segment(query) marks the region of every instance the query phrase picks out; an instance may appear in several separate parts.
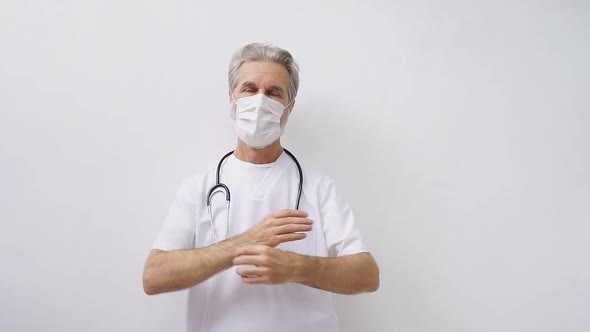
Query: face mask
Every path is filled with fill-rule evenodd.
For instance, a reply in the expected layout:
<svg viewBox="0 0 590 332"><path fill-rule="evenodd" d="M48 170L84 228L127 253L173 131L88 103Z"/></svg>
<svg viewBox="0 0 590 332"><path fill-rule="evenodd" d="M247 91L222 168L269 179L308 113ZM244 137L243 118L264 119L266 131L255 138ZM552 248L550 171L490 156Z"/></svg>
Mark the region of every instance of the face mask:
<svg viewBox="0 0 590 332"><path fill-rule="evenodd" d="M279 102L262 94L257 94L252 96L244 97L234 100L232 94L232 99L236 106L235 116L232 111L232 116L234 120L234 125L237 133L241 140L251 148L260 149L270 145L280 137L284 130L284 126L281 128L280 121L283 111L290 105L284 106Z"/></svg>

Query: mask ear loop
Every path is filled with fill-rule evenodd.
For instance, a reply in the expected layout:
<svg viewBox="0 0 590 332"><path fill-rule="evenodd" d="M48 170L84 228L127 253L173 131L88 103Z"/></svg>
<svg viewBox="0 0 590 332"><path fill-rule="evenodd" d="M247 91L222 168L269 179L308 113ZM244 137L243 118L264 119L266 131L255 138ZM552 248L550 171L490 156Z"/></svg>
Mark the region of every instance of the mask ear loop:
<svg viewBox="0 0 590 332"><path fill-rule="evenodd" d="M230 94L231 100L233 103L230 108L230 118L234 121L236 120L237 114L237 103L234 97L233 90ZM235 106L235 110L234 108Z"/></svg>
<svg viewBox="0 0 590 332"><path fill-rule="evenodd" d="M287 119L288 121L288 117L289 118L292 111L292 107L291 107L293 103L294 99L291 99L290 101L284 109L283 107L283 110L287 109L288 110L288 114Z"/></svg>
<svg viewBox="0 0 590 332"><path fill-rule="evenodd" d="M289 108L291 105L293 101L292 99L283 109L283 110ZM292 109L287 110L289 111L289 115L291 111L291 110Z"/></svg>
<svg viewBox="0 0 590 332"><path fill-rule="evenodd" d="M290 108L294 100L292 98L289 103L283 108L283 110L287 109L287 117L285 121L284 125L281 126L281 137L283 133L289 120L290 115L292 110L292 108Z"/></svg>

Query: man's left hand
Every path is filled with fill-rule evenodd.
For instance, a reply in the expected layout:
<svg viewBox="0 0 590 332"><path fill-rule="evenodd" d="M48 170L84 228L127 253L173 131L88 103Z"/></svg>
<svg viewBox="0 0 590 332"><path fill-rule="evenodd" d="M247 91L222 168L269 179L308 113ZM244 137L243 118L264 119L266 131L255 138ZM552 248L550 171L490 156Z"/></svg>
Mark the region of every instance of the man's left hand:
<svg viewBox="0 0 590 332"><path fill-rule="evenodd" d="M301 272L302 264L301 263L302 256L289 252L263 245L252 245L245 246L236 251L235 257L233 261L233 265L251 265L247 267L240 267L236 270L244 282L250 284L279 284L289 282L300 282L298 276Z"/></svg>

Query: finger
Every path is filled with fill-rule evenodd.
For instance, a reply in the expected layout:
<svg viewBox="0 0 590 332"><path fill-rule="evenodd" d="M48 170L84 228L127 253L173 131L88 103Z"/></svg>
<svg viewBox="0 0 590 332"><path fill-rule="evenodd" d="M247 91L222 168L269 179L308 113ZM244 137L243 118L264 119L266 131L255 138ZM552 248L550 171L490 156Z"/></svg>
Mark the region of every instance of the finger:
<svg viewBox="0 0 590 332"><path fill-rule="evenodd" d="M270 247L263 245L248 245L240 248L235 251L234 256L235 257L243 255L259 255L265 252L265 250L270 249Z"/></svg>
<svg viewBox="0 0 590 332"><path fill-rule="evenodd" d="M269 264L269 260L267 256L259 255L238 255L240 256L236 256L233 260L233 265L247 265L264 266L268 266Z"/></svg>
<svg viewBox="0 0 590 332"><path fill-rule="evenodd" d="M258 278L264 276L268 274L268 268L266 267L242 267L244 268L240 268L236 269L236 273L242 277L245 278Z"/></svg>
<svg viewBox="0 0 590 332"><path fill-rule="evenodd" d="M308 224L287 224L277 227L274 232L276 235L294 233L301 232L307 232L312 230L312 225Z"/></svg>
<svg viewBox="0 0 590 332"><path fill-rule="evenodd" d="M276 284L272 282L269 276L254 276L256 277L251 276L249 277L242 277L242 281L247 284Z"/></svg>
<svg viewBox="0 0 590 332"><path fill-rule="evenodd" d="M289 234L284 234L275 236L276 245L280 244L280 243L296 241L301 240L307 237L308 236L304 233L287 233Z"/></svg>
<svg viewBox="0 0 590 332"><path fill-rule="evenodd" d="M270 216L273 218L298 217L300 217L304 218L308 216L307 212L301 210L286 209L282 210L281 210L270 213Z"/></svg>
<svg viewBox="0 0 590 332"><path fill-rule="evenodd" d="M304 224L309 225L314 224L312 220L307 218L293 217L284 217L286 218L282 218L274 219L274 222L273 220L275 226L280 226L288 224Z"/></svg>

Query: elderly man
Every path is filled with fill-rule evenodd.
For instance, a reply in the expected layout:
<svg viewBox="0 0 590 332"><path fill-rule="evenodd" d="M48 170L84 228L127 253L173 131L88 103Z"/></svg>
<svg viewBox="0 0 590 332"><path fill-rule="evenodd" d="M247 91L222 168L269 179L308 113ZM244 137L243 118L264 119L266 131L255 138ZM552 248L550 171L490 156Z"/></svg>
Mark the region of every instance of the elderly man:
<svg viewBox="0 0 590 332"><path fill-rule="evenodd" d="M291 54L285 50L265 44L250 44L238 50L231 60L229 71L229 96L232 117L238 137L237 148L222 158L218 166L184 181L147 259L143 279L145 292L149 295L188 289L187 331L307 331L338 331L338 325L330 292L350 294L375 291L379 286L379 271L374 259L364 246L354 222L351 209L336 190L332 179L307 167L301 168L295 157L281 146L280 138L294 106L299 84L298 68Z"/></svg>

